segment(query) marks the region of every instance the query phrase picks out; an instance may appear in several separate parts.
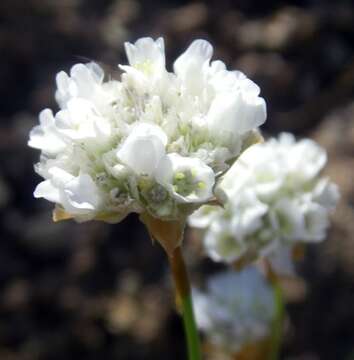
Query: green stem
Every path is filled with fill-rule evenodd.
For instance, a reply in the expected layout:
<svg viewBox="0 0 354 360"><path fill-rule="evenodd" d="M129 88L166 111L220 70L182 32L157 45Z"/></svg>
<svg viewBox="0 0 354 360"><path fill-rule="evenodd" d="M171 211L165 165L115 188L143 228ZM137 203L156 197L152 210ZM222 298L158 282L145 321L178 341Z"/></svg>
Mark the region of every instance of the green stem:
<svg viewBox="0 0 354 360"><path fill-rule="evenodd" d="M280 355L281 345L282 342L283 324L285 309L283 298L282 290L278 280L273 278L272 282L274 291L275 303L275 316L273 324L271 344L271 349L270 360L278 360Z"/></svg>
<svg viewBox="0 0 354 360"><path fill-rule="evenodd" d="M194 314L191 291L190 285L186 268L180 247L177 247L173 253L173 255L169 257L172 274L175 282L177 301L181 306L183 320L186 339L188 350L188 360L201 360L201 354L199 337Z"/></svg>
<svg viewBox="0 0 354 360"><path fill-rule="evenodd" d="M191 360L197 360L201 359L200 346L199 341L199 337L198 332L196 327L191 294L182 299L182 311L184 327L187 340L188 352L188 358Z"/></svg>

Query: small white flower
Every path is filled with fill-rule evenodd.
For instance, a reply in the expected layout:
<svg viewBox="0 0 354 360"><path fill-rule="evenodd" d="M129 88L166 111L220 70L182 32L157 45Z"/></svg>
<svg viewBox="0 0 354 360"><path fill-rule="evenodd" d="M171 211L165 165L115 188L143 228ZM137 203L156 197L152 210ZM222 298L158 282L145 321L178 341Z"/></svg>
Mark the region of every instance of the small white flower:
<svg viewBox="0 0 354 360"><path fill-rule="evenodd" d="M154 217L165 220L177 220L183 218L214 196L214 184L252 139L257 129L265 120L265 102L259 95L259 87L241 73L229 71L221 61L211 61L213 50L211 44L204 40L195 40L174 63L174 72L166 71L163 39L141 38L133 44L125 43L129 65L119 65L123 73L119 81L105 75L100 66L94 63L73 65L69 74L60 71L56 77L57 90L56 97L60 109L54 116L49 109L40 114L40 124L31 131L28 144L42 151L41 159L35 170L46 180L36 189L36 195L57 203L60 210L81 221L93 217L111 222L120 220L130 212L147 212ZM60 169L73 178L64 182L54 169ZM84 188L92 190L87 192L74 185L85 181ZM91 215L82 216L83 210ZM73 199L81 199L76 203Z"/></svg>
<svg viewBox="0 0 354 360"><path fill-rule="evenodd" d="M269 286L264 278L255 268L249 267L238 273L229 271L215 275L208 280L206 293L195 289L193 291L193 299L198 327L207 335L207 339L213 344L233 354L237 353L243 346L252 344L268 337L271 333L271 327L275 311L275 302L271 287Z"/></svg>
<svg viewBox="0 0 354 360"><path fill-rule="evenodd" d="M98 189L90 176L86 174L81 174L76 177L59 168L54 167L49 170L50 177L51 178L40 183L36 188L34 194L35 198L44 198L50 201L61 205L65 211L79 218L83 216L92 218L100 211L101 199Z"/></svg>
<svg viewBox="0 0 354 360"><path fill-rule="evenodd" d="M231 263L241 255L239 254L244 254L248 248L246 243L240 238L237 239L237 244L235 241L235 236L231 235L233 233L231 225L229 221L225 219L221 220L221 222L218 218L218 221L212 222L205 235L204 240L204 245L207 250L209 257L213 260L217 262L226 262Z"/></svg>
<svg viewBox="0 0 354 360"><path fill-rule="evenodd" d="M155 42L152 38L142 38L138 40L133 44L126 42L125 44L125 48L129 64L137 69L150 74L157 70L158 71L165 68L165 61L164 42L162 38L158 38Z"/></svg>
<svg viewBox="0 0 354 360"><path fill-rule="evenodd" d="M310 140L302 140L297 143L291 134L281 134L278 139L271 139L265 143L255 145L245 151L217 185L216 195L225 202L224 209L217 207L202 207L190 216L190 225L205 229L204 244L207 253L213 260L231 263L247 255L255 259L259 256L266 256L271 257L280 249L285 247L291 249L297 242L317 242L324 239L329 223L329 212L334 209L339 197L338 187L326 178L321 177L320 173L326 162L326 153L320 146Z"/></svg>
<svg viewBox="0 0 354 360"><path fill-rule="evenodd" d="M212 191L215 181L215 176L213 170L208 166L204 164L201 160L194 158L183 157L175 153L171 153L162 158L157 169L156 168L155 177L157 182L168 189L176 200L180 202L205 202L212 197Z"/></svg>
<svg viewBox="0 0 354 360"><path fill-rule="evenodd" d="M93 100L102 90L101 84L102 84L104 76L103 70L95 63L91 63L87 64L77 64L73 66L70 73L70 77L63 71L59 72L56 77L57 89L56 98L61 108L65 108L68 101L74 98L83 98Z"/></svg>
<svg viewBox="0 0 354 360"><path fill-rule="evenodd" d="M66 143L58 133L52 111L49 109L44 109L39 115L40 125L36 126L31 130L30 135L30 139L28 145L34 148L42 150L44 153L48 154L53 155L57 154L65 149Z"/></svg>
<svg viewBox="0 0 354 360"><path fill-rule="evenodd" d="M56 115L56 127L58 132L61 133L64 138L66 137L72 140L83 140L109 136L111 132L110 124L105 118L100 115L94 105L86 99L79 98L75 98L68 101L66 109L59 111Z"/></svg>

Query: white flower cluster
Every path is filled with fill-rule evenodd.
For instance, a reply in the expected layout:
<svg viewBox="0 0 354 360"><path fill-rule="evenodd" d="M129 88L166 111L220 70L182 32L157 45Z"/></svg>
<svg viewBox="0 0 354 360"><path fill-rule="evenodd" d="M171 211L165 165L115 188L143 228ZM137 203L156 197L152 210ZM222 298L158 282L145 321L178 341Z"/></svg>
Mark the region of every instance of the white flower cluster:
<svg viewBox="0 0 354 360"><path fill-rule="evenodd" d="M338 187L326 178L319 176L326 162L326 152L313 141L306 139L296 142L291 134L284 133L280 135L278 139L271 139L265 143L252 146L241 155L239 159L225 175L216 191L226 203L225 208L209 206L204 206L195 212L190 218L190 225L206 229L204 243L207 253L213 260L231 263L245 256L253 258L270 255L276 251L291 248L296 242L318 242L324 238L329 223L328 216L330 210L334 208L339 197Z"/></svg>
<svg viewBox="0 0 354 360"><path fill-rule="evenodd" d="M35 170L46 180L38 185L34 193L36 198L44 198L57 204L57 210L80 221L86 221L94 218L114 222L119 221L129 213L147 211L154 216L163 219L176 219L212 198L215 181L250 142L256 128L264 122L266 117L266 107L258 86L239 72L226 70L225 63L211 60L213 48L206 40L195 40L174 63L172 72L166 71L163 39L141 38L135 44L125 43L129 65L119 66L123 73L120 80L104 79L104 72L96 63L78 64L72 67L69 75L64 72L58 73L56 78L57 86L56 99L61 109L55 115L47 108L40 113L40 124L31 131L29 145L41 150L41 159Z"/></svg>
<svg viewBox="0 0 354 360"><path fill-rule="evenodd" d="M216 275L210 278L207 284L207 290L206 294L193 288L193 300L197 324L200 329L207 335L208 339L212 344L221 348L231 353L237 353L245 345L249 345L267 338L271 332L272 323L275 313L275 299L271 288L262 275L256 268L248 267L240 272L227 271Z"/></svg>

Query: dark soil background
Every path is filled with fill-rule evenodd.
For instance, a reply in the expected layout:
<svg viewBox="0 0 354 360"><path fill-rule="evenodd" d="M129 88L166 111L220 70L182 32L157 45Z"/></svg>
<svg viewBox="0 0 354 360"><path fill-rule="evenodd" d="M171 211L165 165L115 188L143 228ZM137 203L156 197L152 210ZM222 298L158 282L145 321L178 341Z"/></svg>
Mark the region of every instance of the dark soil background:
<svg viewBox="0 0 354 360"><path fill-rule="evenodd" d="M56 108L54 101L55 74L61 70L69 70L72 64L89 60L99 61L110 69L117 69L115 64L125 62L122 42L144 36L165 36L168 64L196 37L208 38L215 47L215 57L224 60L230 68L240 69L259 84L267 101L269 115L264 130L270 135L289 130L300 136L312 136L329 151L327 173L340 185L342 196L327 242L308 248L303 262L299 264L299 271L307 282L305 288L293 289L282 359L310 360L354 360L354 34L354 3L350 1L301 0L295 1L218 0L205 2L184 1L102 0L0 0L0 299L0 360L141 359L185 359L183 331L174 309L166 258L158 245L152 246L146 233L134 215L115 226L98 223L76 224L72 222L53 224L51 220L51 205L45 201L32 199L32 191L40 179L32 171L39 154L26 146L29 129L37 123L37 112L46 107ZM202 259L198 243L188 236L185 250L193 275L213 265Z"/></svg>

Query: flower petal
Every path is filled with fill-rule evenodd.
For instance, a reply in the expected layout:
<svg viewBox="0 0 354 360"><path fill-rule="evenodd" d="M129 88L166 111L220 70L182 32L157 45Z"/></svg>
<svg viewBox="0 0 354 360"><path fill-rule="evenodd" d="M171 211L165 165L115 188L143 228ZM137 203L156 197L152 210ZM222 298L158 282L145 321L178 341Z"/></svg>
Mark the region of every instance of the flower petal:
<svg viewBox="0 0 354 360"><path fill-rule="evenodd" d="M212 103L207 116L207 122L211 131L221 135L226 132L234 134L239 134L241 135L263 124L266 118L266 106L263 98L246 96L238 92L237 93L223 94L216 96Z"/></svg>
<svg viewBox="0 0 354 360"><path fill-rule="evenodd" d="M39 115L40 125L36 126L31 130L30 134L30 138L27 144L31 147L42 150L45 153L49 154L54 155L62 151L67 145L63 139L58 132L55 124L55 120L52 111L49 109L44 109Z"/></svg>
<svg viewBox="0 0 354 360"><path fill-rule="evenodd" d="M43 198L49 201L56 203L60 203L60 192L58 188L54 186L51 180L45 180L38 184L34 192L34 197L37 198Z"/></svg>
<svg viewBox="0 0 354 360"><path fill-rule="evenodd" d="M67 183L66 184L64 189L65 199L63 202L63 206L67 211L75 214L86 213L86 211L96 210L99 206L101 201L96 184L93 181L91 177L87 174L81 174Z"/></svg>
<svg viewBox="0 0 354 360"><path fill-rule="evenodd" d="M207 41L199 39L192 42L192 43L183 54L178 57L174 63L174 69L175 73L179 76L184 77L191 73L194 69L200 69L204 64L209 62L212 56L213 52L213 48L211 44Z"/></svg>
<svg viewBox="0 0 354 360"><path fill-rule="evenodd" d="M127 42L124 44L129 63L132 66L137 68L151 65L165 68L165 58L164 43L163 38L159 38L155 41L149 37L148 37L138 39L134 44Z"/></svg>
<svg viewBox="0 0 354 360"><path fill-rule="evenodd" d="M161 128L155 125L146 123L140 123L132 129L130 134L124 142L122 146L117 152L117 156L124 164L128 166L138 174L144 174L150 176L152 175L161 159L165 153L165 146L167 142L167 137Z"/></svg>

